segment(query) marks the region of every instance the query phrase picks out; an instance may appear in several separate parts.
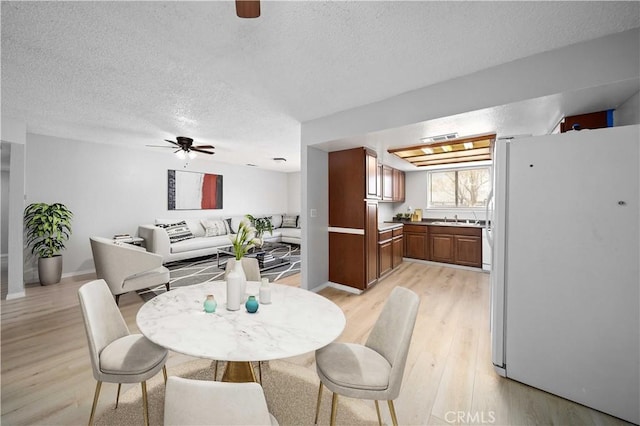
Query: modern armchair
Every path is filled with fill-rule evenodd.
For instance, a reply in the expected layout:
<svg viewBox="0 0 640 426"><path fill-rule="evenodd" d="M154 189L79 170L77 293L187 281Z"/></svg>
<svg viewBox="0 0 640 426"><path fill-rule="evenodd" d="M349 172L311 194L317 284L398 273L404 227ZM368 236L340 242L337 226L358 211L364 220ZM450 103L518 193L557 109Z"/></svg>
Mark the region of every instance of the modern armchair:
<svg viewBox="0 0 640 426"><path fill-rule="evenodd" d="M374 400L379 423L382 424L378 400L387 400L393 424L398 425L393 400L399 395L407 357L419 306L419 297L412 291L402 287L394 287L365 344L364 345L334 342L316 351L316 361L317 373L320 379L316 412L314 423L317 423L324 384L333 394L330 425L335 425L338 395L343 395L347 397Z"/></svg>
<svg viewBox="0 0 640 426"><path fill-rule="evenodd" d="M110 239L99 237L91 237L90 240L97 278L105 280L118 305L120 295L132 291L164 285L169 292L170 271L162 265L162 257L138 247L128 244L119 244Z"/></svg>
<svg viewBox="0 0 640 426"><path fill-rule="evenodd" d="M241 260L243 269L245 273L246 279L249 281L260 281L261 277L258 260L256 258L244 257ZM233 268L237 260L233 259L229 259L226 264L225 271L225 281L227 276Z"/></svg>
<svg viewBox="0 0 640 426"><path fill-rule="evenodd" d="M188 379L173 376L168 379L165 396L164 425L249 425L278 425L277 420L269 413L264 393L262 387L256 383L234 383Z"/></svg>
<svg viewBox="0 0 640 426"><path fill-rule="evenodd" d="M118 389L116 399L116 409L122 383L141 383L143 400L143 412L145 425L149 425L148 414L146 381L162 370L166 383L167 377L165 363L168 357L168 350L150 341L140 334L131 334L104 280L100 279L84 284L78 291L79 299L87 337L94 378L97 382L89 421L89 425L92 424L102 382L118 383Z"/></svg>

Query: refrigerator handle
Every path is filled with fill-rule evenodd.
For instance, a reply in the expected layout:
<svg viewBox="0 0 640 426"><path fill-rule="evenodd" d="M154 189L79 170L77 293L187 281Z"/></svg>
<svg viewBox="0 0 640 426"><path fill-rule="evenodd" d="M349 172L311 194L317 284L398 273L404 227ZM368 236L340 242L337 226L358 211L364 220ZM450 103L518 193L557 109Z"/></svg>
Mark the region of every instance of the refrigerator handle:
<svg viewBox="0 0 640 426"><path fill-rule="evenodd" d="M486 208L485 215L486 221L487 239L489 243L490 246L493 247L493 239L491 230L492 224L492 216L489 215L490 210L490 206L493 201L494 192L492 187L490 191L485 208Z"/></svg>

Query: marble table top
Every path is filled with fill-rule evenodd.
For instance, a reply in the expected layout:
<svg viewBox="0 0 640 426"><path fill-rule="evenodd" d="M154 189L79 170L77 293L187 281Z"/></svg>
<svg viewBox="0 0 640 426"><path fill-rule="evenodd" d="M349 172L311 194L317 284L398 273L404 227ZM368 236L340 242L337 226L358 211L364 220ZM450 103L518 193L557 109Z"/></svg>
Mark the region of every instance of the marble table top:
<svg viewBox="0 0 640 426"><path fill-rule="evenodd" d="M346 321L344 314L338 306L326 298L315 293L295 287L271 283L272 304L260 304L258 311L253 314L248 313L243 304L238 312L226 310L226 283L221 280L184 287L179 287L157 296L143 305L137 314L136 321L140 332L153 342L173 351L196 357L230 361L258 361L285 358L313 351L333 342L343 331ZM218 304L215 313L206 313L202 307L207 294L213 294ZM247 294L258 295L259 283L248 281Z"/></svg>

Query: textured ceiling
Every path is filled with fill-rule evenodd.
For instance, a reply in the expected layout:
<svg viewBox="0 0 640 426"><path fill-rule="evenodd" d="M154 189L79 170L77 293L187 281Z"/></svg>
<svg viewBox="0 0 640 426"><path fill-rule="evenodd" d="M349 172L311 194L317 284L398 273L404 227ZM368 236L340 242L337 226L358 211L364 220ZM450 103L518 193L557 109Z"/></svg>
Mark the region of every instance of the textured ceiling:
<svg viewBox="0 0 640 426"><path fill-rule="evenodd" d="M640 26L640 2L388 2L262 1L262 17L247 21L235 17L234 2L2 2L2 114L27 121L27 131L100 143L125 144L151 150L145 144L161 144L163 139L181 135L193 137L196 142L216 145L215 160L238 164L253 163L260 167L286 171L299 170L300 123L541 52ZM287 157L285 165L271 161L272 157Z"/></svg>

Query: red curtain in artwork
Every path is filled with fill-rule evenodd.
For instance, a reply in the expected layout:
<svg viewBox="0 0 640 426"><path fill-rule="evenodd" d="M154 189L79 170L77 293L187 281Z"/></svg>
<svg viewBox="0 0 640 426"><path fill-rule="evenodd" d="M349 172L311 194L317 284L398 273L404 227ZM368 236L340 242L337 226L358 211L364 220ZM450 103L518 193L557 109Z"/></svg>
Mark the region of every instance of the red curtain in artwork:
<svg viewBox="0 0 640 426"><path fill-rule="evenodd" d="M204 177L202 187L202 192L201 209L216 209L217 207L216 203L217 197L217 175L209 174L205 174Z"/></svg>

